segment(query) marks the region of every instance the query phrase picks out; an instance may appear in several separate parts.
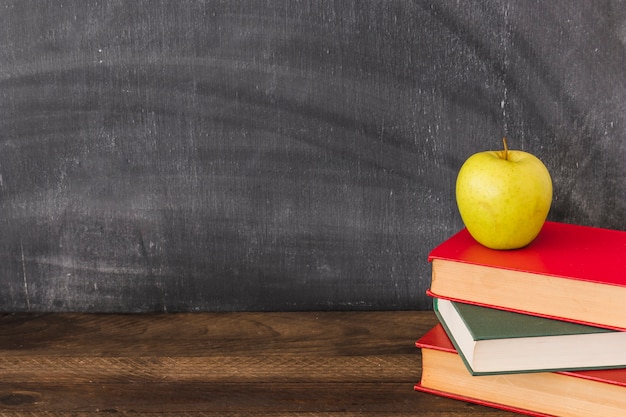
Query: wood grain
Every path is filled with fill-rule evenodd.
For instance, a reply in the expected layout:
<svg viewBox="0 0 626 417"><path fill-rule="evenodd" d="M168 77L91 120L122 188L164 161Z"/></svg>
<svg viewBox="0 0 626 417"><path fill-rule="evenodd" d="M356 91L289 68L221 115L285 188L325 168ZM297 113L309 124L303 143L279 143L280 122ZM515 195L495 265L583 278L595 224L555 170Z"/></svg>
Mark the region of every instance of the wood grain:
<svg viewBox="0 0 626 417"><path fill-rule="evenodd" d="M281 416L482 416L503 417L511 414L412 391L413 384L420 379L421 357L413 342L436 322L433 312L393 312L212 313L131 315L93 314L7 314L0 316L0 416L86 416L96 414L136 415Z"/></svg>

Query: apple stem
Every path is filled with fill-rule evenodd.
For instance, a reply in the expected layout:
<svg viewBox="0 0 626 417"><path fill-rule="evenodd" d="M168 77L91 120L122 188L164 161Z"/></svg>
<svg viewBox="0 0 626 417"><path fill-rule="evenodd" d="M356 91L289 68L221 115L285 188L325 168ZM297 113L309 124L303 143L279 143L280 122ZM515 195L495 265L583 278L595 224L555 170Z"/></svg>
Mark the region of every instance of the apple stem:
<svg viewBox="0 0 626 417"><path fill-rule="evenodd" d="M508 148L507 144L506 137L502 137L504 138L502 139L504 148L503 154L503 158L504 160L508 160Z"/></svg>

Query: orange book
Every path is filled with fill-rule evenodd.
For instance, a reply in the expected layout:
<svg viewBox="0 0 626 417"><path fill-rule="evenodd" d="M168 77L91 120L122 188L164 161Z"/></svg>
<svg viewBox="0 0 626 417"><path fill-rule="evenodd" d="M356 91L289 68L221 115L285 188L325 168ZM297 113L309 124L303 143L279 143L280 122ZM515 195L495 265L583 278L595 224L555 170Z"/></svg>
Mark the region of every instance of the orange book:
<svg viewBox="0 0 626 417"><path fill-rule="evenodd" d="M626 414L626 369L601 370L570 372L550 372L472 376L468 371L442 326L438 324L415 343L422 352L422 375L420 383L415 385L415 390L533 416L556 416L585 417L589 416L622 417Z"/></svg>
<svg viewBox="0 0 626 417"><path fill-rule="evenodd" d="M489 249L473 239L465 228L431 251L428 258L432 265L432 280L429 295L436 297L529 314L619 330L626 330L626 232L592 227L553 222L546 222L536 239L525 248L504 251Z"/></svg>

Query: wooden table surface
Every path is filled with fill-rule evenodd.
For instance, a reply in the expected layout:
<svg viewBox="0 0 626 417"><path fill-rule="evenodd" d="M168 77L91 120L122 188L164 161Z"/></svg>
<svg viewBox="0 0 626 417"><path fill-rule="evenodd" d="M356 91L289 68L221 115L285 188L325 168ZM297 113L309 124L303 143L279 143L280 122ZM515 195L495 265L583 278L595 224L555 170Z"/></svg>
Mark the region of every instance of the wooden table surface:
<svg viewBox="0 0 626 417"><path fill-rule="evenodd" d="M137 315L83 314L0 314L0 416L81 416L99 413L107 415L310 416L510 416L514 414L413 391L413 384L420 379L421 357L413 342L435 324L433 312L297 312L293 313L213 313Z"/></svg>

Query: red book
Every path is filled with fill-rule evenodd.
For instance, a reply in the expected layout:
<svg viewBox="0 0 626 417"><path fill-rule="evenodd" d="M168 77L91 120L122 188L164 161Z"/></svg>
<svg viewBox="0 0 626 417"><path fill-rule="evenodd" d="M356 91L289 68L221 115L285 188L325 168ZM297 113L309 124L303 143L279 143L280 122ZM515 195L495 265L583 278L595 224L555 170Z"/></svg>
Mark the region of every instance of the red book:
<svg viewBox="0 0 626 417"><path fill-rule="evenodd" d="M416 346L422 350L422 373L421 382L414 386L416 390L533 416L559 416L586 417L592 415L607 417L623 417L626 413L626 369L600 370L572 372L552 372L473 376L468 371L442 326L437 325L416 342Z"/></svg>
<svg viewBox="0 0 626 417"><path fill-rule="evenodd" d="M552 222L546 222L537 238L525 248L505 251L489 249L473 239L465 228L431 251L428 259L432 264L432 281L429 294L435 297L476 304L601 327L626 330L626 232L614 230Z"/></svg>

